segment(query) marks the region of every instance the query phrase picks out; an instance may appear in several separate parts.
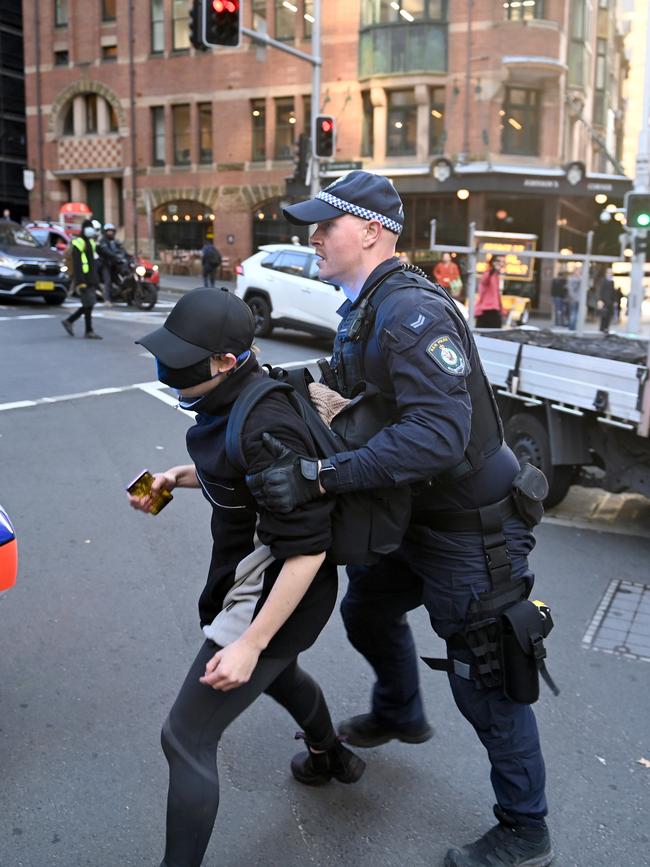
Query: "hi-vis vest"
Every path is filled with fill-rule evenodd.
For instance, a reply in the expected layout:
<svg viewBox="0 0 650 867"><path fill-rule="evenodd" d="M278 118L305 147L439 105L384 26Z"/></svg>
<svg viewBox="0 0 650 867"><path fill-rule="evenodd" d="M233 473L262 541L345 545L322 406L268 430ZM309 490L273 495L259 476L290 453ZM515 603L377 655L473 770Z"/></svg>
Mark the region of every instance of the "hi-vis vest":
<svg viewBox="0 0 650 867"><path fill-rule="evenodd" d="M85 239L79 237L72 240L72 245L79 251L81 258L82 270L84 274L88 274L90 270L90 263L87 256ZM93 239L89 239L93 254L93 258L95 255L95 243Z"/></svg>

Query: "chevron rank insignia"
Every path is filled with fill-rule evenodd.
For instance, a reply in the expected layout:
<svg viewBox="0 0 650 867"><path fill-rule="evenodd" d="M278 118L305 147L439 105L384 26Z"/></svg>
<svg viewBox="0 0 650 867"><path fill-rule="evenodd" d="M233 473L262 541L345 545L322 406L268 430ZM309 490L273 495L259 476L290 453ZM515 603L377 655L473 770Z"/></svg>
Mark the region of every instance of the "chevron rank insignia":
<svg viewBox="0 0 650 867"><path fill-rule="evenodd" d="M463 376L466 371L466 363L462 352L458 349L449 336L444 335L435 339L427 347L426 352L443 371L449 374L457 376Z"/></svg>

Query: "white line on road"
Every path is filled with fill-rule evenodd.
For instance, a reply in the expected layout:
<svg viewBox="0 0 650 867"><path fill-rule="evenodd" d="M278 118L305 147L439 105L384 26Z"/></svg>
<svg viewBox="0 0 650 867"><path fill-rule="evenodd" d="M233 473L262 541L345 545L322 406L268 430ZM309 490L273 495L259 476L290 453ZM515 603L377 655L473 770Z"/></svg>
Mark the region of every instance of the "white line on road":
<svg viewBox="0 0 650 867"><path fill-rule="evenodd" d="M6 316L0 316L0 321L28 320L31 319L47 319L56 318L55 314L24 314L26 315Z"/></svg>

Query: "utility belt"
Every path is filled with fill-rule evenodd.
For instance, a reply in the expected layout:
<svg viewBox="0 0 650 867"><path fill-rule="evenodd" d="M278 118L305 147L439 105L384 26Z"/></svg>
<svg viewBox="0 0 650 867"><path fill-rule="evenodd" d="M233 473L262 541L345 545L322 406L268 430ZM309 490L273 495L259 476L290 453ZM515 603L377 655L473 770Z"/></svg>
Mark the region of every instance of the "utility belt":
<svg viewBox="0 0 650 867"><path fill-rule="evenodd" d="M539 697L539 674L556 695L560 693L545 667L546 649L543 642L554 626L549 607L540 601L531 602L527 598L529 590L524 579L513 580L502 523L516 513L531 527L541 520L543 500L548 492L548 485L541 471L527 464L516 477L510 494L498 502L478 509L452 513L420 512L416 518L422 517L422 523L433 529L450 532L473 531L481 532L487 567L490 575L491 589L481 594L470 603L464 629L447 640L448 659L421 658L433 670L445 671L475 682L478 688L501 688L505 696L516 703L533 704ZM467 650L471 651L471 661L467 662ZM460 652L465 658L454 656Z"/></svg>

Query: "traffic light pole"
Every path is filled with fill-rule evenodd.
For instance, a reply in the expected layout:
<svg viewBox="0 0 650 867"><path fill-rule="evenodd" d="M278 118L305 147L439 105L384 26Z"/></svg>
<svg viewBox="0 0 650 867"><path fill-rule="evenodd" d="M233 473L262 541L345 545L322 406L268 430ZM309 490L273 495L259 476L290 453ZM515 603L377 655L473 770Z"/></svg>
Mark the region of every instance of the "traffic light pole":
<svg viewBox="0 0 650 867"><path fill-rule="evenodd" d="M642 120L636 164L634 187L634 192L647 193L650 189L650 52L646 52L645 64L644 88L642 110ZM634 233L635 241L634 245L635 251L632 259L631 270L631 287L628 299L627 322L627 332L634 335L639 332L641 324L642 305L644 298L644 286L643 282L646 258L646 251L637 248L636 238L647 238L647 231L637 229ZM647 10L646 35L646 46L650 44L650 10Z"/></svg>

